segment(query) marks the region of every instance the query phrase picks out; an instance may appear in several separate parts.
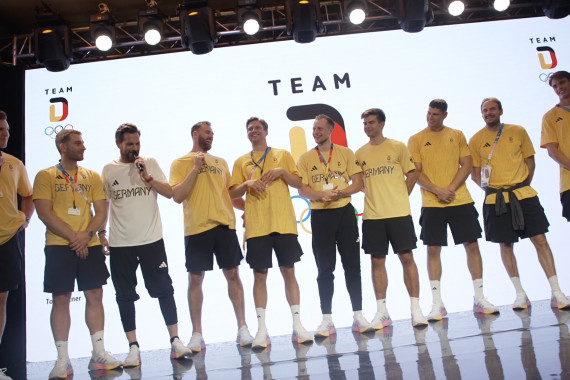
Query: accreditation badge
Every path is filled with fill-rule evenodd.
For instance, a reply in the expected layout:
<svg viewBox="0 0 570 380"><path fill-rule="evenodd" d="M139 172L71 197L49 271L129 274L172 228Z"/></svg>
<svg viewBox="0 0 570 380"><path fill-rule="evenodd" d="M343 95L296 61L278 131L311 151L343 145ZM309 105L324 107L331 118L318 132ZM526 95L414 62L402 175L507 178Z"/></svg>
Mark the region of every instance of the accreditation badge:
<svg viewBox="0 0 570 380"><path fill-rule="evenodd" d="M488 187L489 185L491 175L492 167L488 165L483 166L485 167L481 167L481 187Z"/></svg>
<svg viewBox="0 0 570 380"><path fill-rule="evenodd" d="M71 207L72 208L68 208L68 215L80 216L80 210L79 208L75 208Z"/></svg>
<svg viewBox="0 0 570 380"><path fill-rule="evenodd" d="M328 183L323 185L323 189L324 191L328 190L332 190L333 189L333 185L332 183Z"/></svg>

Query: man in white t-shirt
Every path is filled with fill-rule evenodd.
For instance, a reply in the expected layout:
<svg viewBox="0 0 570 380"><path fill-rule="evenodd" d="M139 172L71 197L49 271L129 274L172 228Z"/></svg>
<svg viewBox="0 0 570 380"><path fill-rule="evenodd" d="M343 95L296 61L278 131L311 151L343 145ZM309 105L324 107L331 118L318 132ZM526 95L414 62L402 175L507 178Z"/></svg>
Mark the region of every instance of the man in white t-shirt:
<svg viewBox="0 0 570 380"><path fill-rule="evenodd" d="M140 265L145 284L150 296L159 300L160 308L170 336L171 348L171 358L179 359L192 353L178 338L177 311L173 293L172 281L168 272L167 258L162 237L162 226L157 201L158 194L168 198L172 197L172 189L154 157L138 157L140 146L140 132L136 126L126 122L118 128L115 134L116 144L120 151L120 158L105 165L102 173L102 177L107 198L110 205L110 225L109 242L105 236L104 225L100 228L98 234L102 245L110 250L110 260L111 276L116 292L116 298L122 322L129 344L129 353L124 362L124 367L135 367L140 365L140 349L137 341L134 302L140 298L136 291L137 280L136 271Z"/></svg>

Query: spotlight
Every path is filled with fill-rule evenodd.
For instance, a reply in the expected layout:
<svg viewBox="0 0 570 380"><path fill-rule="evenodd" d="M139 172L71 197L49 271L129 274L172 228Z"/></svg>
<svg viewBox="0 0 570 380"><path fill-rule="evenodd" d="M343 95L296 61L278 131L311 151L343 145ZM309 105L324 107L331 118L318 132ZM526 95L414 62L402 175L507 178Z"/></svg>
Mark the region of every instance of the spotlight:
<svg viewBox="0 0 570 380"><path fill-rule="evenodd" d="M260 29L261 15L261 11L257 4L257 0L238 0L238 8L237 13L239 22L243 31L249 35L253 35L257 33Z"/></svg>
<svg viewBox="0 0 570 380"><path fill-rule="evenodd" d="M429 0L398 0L399 10L399 25L404 31L413 33L422 31L425 25L433 20L433 14Z"/></svg>
<svg viewBox="0 0 570 380"><path fill-rule="evenodd" d="M100 51L107 51L111 49L115 42L115 32L114 21L109 13L99 13L101 14L92 15L90 18L90 32L92 40Z"/></svg>
<svg viewBox="0 0 570 380"><path fill-rule="evenodd" d="M360 24L365 20L367 7L365 1L359 0L347 0L343 2L343 6L345 15L347 15L350 22L356 25Z"/></svg>
<svg viewBox="0 0 570 380"><path fill-rule="evenodd" d="M163 32L163 17L160 13L157 8L149 8L149 9L139 12L138 21L138 28L140 35L144 37L145 41L150 45L156 45L161 41Z"/></svg>
<svg viewBox="0 0 570 380"><path fill-rule="evenodd" d="M181 39L183 47L191 50L195 54L205 54L213 50L215 42L217 42L217 34L214 25L214 17L211 9L206 6L206 1L187 1L180 7Z"/></svg>
<svg viewBox="0 0 570 380"><path fill-rule="evenodd" d="M287 26L287 33L292 34L295 41L301 43L308 43L314 41L319 31L321 31L320 9L318 0L286 0Z"/></svg>
<svg viewBox="0 0 570 380"><path fill-rule="evenodd" d="M459 0L455 0L451 2L450 2L448 7L448 11L451 16L458 16L462 14L464 12L465 8L463 1Z"/></svg>
<svg viewBox="0 0 570 380"><path fill-rule="evenodd" d="M495 10L499 11L500 12L505 11L510 5L510 0L494 0L493 6Z"/></svg>
<svg viewBox="0 0 570 380"><path fill-rule="evenodd" d="M46 13L36 16L36 27L34 31L34 47L37 63L43 64L48 71L55 72L65 71L70 65L72 58L72 52L70 34L69 28L60 16L52 13Z"/></svg>
<svg viewBox="0 0 570 380"><path fill-rule="evenodd" d="M567 0L542 0L542 8L545 15L549 18L554 19L558 19L566 17L570 14L570 5Z"/></svg>

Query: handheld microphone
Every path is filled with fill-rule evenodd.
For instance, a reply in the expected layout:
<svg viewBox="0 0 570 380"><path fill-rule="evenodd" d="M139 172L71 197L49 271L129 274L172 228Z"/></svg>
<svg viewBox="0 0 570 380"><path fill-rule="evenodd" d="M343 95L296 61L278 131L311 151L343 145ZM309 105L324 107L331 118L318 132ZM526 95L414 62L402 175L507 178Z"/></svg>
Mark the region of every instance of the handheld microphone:
<svg viewBox="0 0 570 380"><path fill-rule="evenodd" d="M140 164L136 164L136 165L140 172L143 172L144 170L143 166ZM134 151L133 154L135 158L135 160L138 156L138 152Z"/></svg>

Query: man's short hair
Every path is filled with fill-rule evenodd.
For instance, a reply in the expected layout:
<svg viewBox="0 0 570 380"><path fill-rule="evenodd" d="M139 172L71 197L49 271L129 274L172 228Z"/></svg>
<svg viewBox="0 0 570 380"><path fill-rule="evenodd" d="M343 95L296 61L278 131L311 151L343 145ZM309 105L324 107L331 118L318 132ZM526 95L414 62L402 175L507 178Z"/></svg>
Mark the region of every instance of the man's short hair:
<svg viewBox="0 0 570 380"><path fill-rule="evenodd" d="M503 110L501 101L497 98L493 97L487 97L486 99L485 97L481 103L481 111L483 106L483 104L488 101L489 101L497 103L499 110Z"/></svg>
<svg viewBox="0 0 570 380"><path fill-rule="evenodd" d="M447 112L448 105L446 101L443 99L434 99L429 103L429 107L438 109L445 113L446 112Z"/></svg>
<svg viewBox="0 0 570 380"><path fill-rule="evenodd" d="M262 125L264 129L264 130L268 130L268 123L263 119L253 116L246 121L246 130L247 128L251 122L255 121L259 121Z"/></svg>
<svg viewBox="0 0 570 380"><path fill-rule="evenodd" d="M326 120L327 123L331 129L334 129L335 122L334 121L331 117L325 114L320 114L315 117L315 121L317 119L322 119Z"/></svg>
<svg viewBox="0 0 570 380"><path fill-rule="evenodd" d="M385 122L386 118L384 111L378 108L373 108L367 110L362 113L361 118L362 119L364 119L370 116L376 116L377 120L380 122Z"/></svg>
<svg viewBox="0 0 570 380"><path fill-rule="evenodd" d="M570 73L566 71L558 71L550 75L548 82L550 86L552 86L552 82L554 79L559 80L565 78L570 81Z"/></svg>
<svg viewBox="0 0 570 380"><path fill-rule="evenodd" d="M126 134L137 133L140 137L140 130L134 124L130 123L122 123L117 129L115 135L115 139L121 143L124 139L124 135Z"/></svg>
<svg viewBox="0 0 570 380"><path fill-rule="evenodd" d="M0 110L0 120L7 120L7 116L5 112Z"/></svg>
<svg viewBox="0 0 570 380"><path fill-rule="evenodd" d="M193 125L191 129L191 135L193 135L193 133L199 129L202 125L206 125L211 126L211 123L208 121L200 121Z"/></svg>
<svg viewBox="0 0 570 380"><path fill-rule="evenodd" d="M57 150L61 153L60 146L63 142L63 145L69 141L71 135L74 134L81 135L81 132L77 130L71 129L64 129L57 133L55 141L56 146Z"/></svg>

